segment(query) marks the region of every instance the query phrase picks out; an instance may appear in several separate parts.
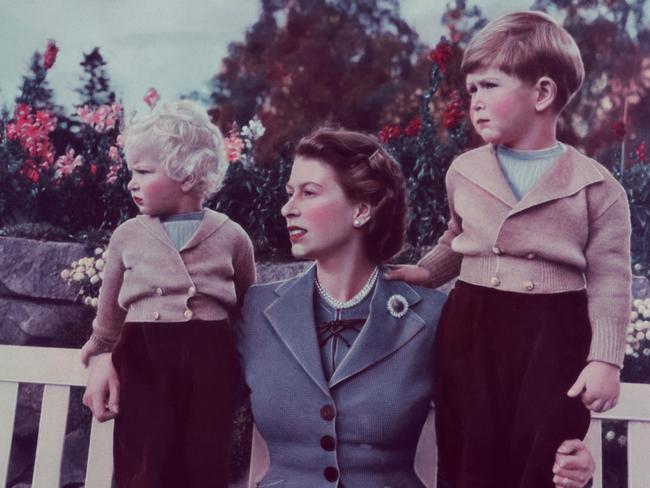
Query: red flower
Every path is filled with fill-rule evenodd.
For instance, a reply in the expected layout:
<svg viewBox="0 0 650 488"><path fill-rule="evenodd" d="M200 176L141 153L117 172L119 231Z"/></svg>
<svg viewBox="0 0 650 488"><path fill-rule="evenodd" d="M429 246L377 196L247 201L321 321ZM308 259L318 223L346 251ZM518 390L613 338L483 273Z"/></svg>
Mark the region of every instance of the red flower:
<svg viewBox="0 0 650 488"><path fill-rule="evenodd" d="M640 162L645 162L647 158L647 143L644 141L637 146L635 153Z"/></svg>
<svg viewBox="0 0 650 488"><path fill-rule="evenodd" d="M617 121L611 125L611 130L614 137L619 143L623 140L626 133L626 127L625 123L621 120Z"/></svg>
<svg viewBox="0 0 650 488"><path fill-rule="evenodd" d="M159 100L160 99L160 95L159 94L155 88L149 88L146 93L143 99L148 106L153 109L153 108Z"/></svg>
<svg viewBox="0 0 650 488"><path fill-rule="evenodd" d="M44 54L43 61L44 67L47 71L53 66L56 60L57 54L59 49L53 39L48 40L46 50Z"/></svg>
<svg viewBox="0 0 650 488"><path fill-rule="evenodd" d="M97 171L97 165L93 163L89 165L90 171L93 176L96 175Z"/></svg>
<svg viewBox="0 0 650 488"><path fill-rule="evenodd" d="M443 117L443 124L447 129L451 129L457 126L462 121L465 116L465 103L457 90L451 93L451 100L445 109Z"/></svg>
<svg viewBox="0 0 650 488"><path fill-rule="evenodd" d="M446 66L447 62L451 59L453 53L451 44L443 37L442 39L438 44L435 49L430 52L429 56L430 60L431 60L437 64L442 72L446 72Z"/></svg>
<svg viewBox="0 0 650 488"><path fill-rule="evenodd" d="M399 125L386 125L380 130L379 135L380 139L382 143L386 143L388 140L396 138L400 136L401 131Z"/></svg>
<svg viewBox="0 0 650 488"><path fill-rule="evenodd" d="M422 125L421 117L417 116L410 121L404 130L404 134L410 137L413 137L418 135Z"/></svg>
<svg viewBox="0 0 650 488"><path fill-rule="evenodd" d="M238 161L241 157L243 150L245 146L245 142L240 137L236 126L234 126L232 130L229 132L228 136L224 139L225 147L227 153L228 161L231 163Z"/></svg>

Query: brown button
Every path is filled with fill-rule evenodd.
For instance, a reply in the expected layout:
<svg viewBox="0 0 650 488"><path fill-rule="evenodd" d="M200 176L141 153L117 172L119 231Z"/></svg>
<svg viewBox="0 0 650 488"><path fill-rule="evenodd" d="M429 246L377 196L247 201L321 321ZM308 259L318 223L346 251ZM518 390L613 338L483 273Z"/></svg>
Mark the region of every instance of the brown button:
<svg viewBox="0 0 650 488"><path fill-rule="evenodd" d="M155 289L155 294L159 296L162 296L164 294L164 290L161 288L159 287Z"/></svg>
<svg viewBox="0 0 650 488"><path fill-rule="evenodd" d="M492 252L496 255L500 255L501 253L501 252L500 248L495 246L495 247L492 248Z"/></svg>
<svg viewBox="0 0 650 488"><path fill-rule="evenodd" d="M322 419L329 421L333 420L335 416L335 410L333 406L331 405L324 405L320 410L320 414Z"/></svg>
<svg viewBox="0 0 650 488"><path fill-rule="evenodd" d="M532 291L535 287L534 283L530 281L524 283L524 288L528 291Z"/></svg>
<svg viewBox="0 0 650 488"><path fill-rule="evenodd" d="M188 289L188 295L191 297L196 295L196 288L193 286Z"/></svg>
<svg viewBox="0 0 650 488"><path fill-rule="evenodd" d="M330 482L334 482L338 480L339 478L339 473L337 468L330 466L329 466L324 469L323 474L326 480Z"/></svg>
<svg viewBox="0 0 650 488"><path fill-rule="evenodd" d="M328 451L332 451L336 448L336 443L335 438L329 435L324 435L326 436L321 437L320 442L321 447L325 450Z"/></svg>
<svg viewBox="0 0 650 488"><path fill-rule="evenodd" d="M493 286L497 287L501 284L501 280L497 277L495 276L491 278L490 281Z"/></svg>
<svg viewBox="0 0 650 488"><path fill-rule="evenodd" d="M184 317L188 319L191 319L193 315L193 312L189 309L188 309L184 311Z"/></svg>
<svg viewBox="0 0 650 488"><path fill-rule="evenodd" d="M153 318L154 320L158 320L160 317L160 313L158 312L153 312Z"/></svg>
<svg viewBox="0 0 650 488"><path fill-rule="evenodd" d="M536 254L534 253L530 253L526 255L526 259L531 260L535 259L536 258Z"/></svg>

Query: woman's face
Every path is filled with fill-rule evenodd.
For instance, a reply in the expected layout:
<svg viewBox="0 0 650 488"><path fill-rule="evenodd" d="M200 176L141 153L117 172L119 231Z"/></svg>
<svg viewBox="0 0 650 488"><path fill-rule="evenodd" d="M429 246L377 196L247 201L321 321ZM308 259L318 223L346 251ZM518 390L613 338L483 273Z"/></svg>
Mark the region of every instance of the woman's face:
<svg viewBox="0 0 650 488"><path fill-rule="evenodd" d="M364 204L356 204L349 200L338 181L336 172L331 166L318 160L299 156L295 159L289 180L286 187L289 199L280 211L286 220L292 247L292 253L296 258L313 259L322 259L333 257L354 245L355 241L362 238L361 231L353 226L353 222L363 211ZM362 221L366 221L362 214Z"/></svg>

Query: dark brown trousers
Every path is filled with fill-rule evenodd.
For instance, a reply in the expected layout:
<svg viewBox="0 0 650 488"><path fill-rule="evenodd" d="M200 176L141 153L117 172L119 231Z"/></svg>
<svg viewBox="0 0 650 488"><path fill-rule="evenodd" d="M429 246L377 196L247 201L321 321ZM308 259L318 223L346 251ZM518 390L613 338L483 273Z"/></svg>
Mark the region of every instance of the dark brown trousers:
<svg viewBox="0 0 650 488"><path fill-rule="evenodd" d="M115 484L117 488L227 488L228 454L232 429L234 397L239 373L231 327L227 320L214 322L194 321L186 323L126 323L113 354L113 361L120 378L120 412L115 421L114 443Z"/></svg>
<svg viewBox="0 0 650 488"><path fill-rule="evenodd" d="M589 426L590 416L580 399L570 399L565 395L585 365L591 341L591 332L585 291L535 295L502 291L458 281L445 304L438 329L436 348L436 419L441 485L450 488L552 488L552 467L557 448L566 439L583 438Z"/></svg>

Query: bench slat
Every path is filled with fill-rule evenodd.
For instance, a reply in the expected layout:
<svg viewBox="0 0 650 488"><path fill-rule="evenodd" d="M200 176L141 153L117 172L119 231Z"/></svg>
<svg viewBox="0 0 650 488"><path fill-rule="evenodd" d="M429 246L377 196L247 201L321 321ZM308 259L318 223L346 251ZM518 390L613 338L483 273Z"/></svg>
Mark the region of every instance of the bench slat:
<svg viewBox="0 0 650 488"><path fill-rule="evenodd" d="M6 382L0 381L0 475L0 486L5 486L7 481L9 460L10 456L17 400L18 387L18 383Z"/></svg>
<svg viewBox="0 0 650 488"><path fill-rule="evenodd" d="M650 466L648 462L648 456L650 456L650 422L633 422L628 423L628 450L628 488L648 488L648 483Z"/></svg>
<svg viewBox="0 0 650 488"><path fill-rule="evenodd" d="M65 432L69 401L70 388L66 386L46 385L44 389L36 453L32 488L58 488L59 484L61 464L65 437Z"/></svg>
<svg viewBox="0 0 650 488"><path fill-rule="evenodd" d="M623 383L621 386L621 391L618 403L616 407L604 413L592 413L593 418L630 421L643 421L650 422L650 384L643 384Z"/></svg>
<svg viewBox="0 0 650 488"><path fill-rule="evenodd" d="M102 423L93 418L91 428L91 434L90 438L85 486L96 488L110 488L111 484L113 469L113 454L112 450L114 421L110 421Z"/></svg>
<svg viewBox="0 0 650 488"><path fill-rule="evenodd" d="M0 345L0 373L3 381L14 381L20 383L36 383L62 385L85 386L87 375L87 371L80 362L80 354L78 349L52 348L21 346L14 346Z"/></svg>
<svg viewBox="0 0 650 488"><path fill-rule="evenodd" d="M592 454L596 465L596 470L593 476L593 483L592 488L602 488L603 481L602 444L602 421L598 419L592 419L588 432L585 438L585 442Z"/></svg>

